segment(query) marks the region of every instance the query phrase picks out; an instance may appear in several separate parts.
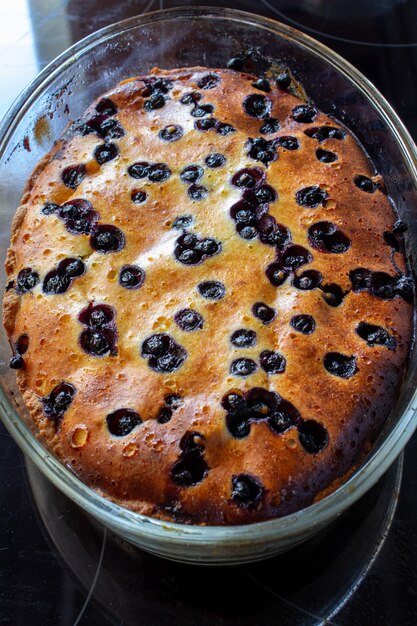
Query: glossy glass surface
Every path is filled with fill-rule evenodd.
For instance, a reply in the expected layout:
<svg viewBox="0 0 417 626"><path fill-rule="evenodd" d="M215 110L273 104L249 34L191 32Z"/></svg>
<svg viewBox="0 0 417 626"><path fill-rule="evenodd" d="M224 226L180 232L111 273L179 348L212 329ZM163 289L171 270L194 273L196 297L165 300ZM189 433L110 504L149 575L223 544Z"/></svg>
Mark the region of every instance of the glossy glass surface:
<svg viewBox="0 0 417 626"><path fill-rule="evenodd" d="M401 217L409 226L409 251L417 240L416 171L416 154L413 142L389 106L366 79L334 53L302 34L267 19L223 9L176 9L140 17L109 27L79 43L49 66L22 95L6 117L1 128L0 159L0 179L2 251L4 257L11 219L30 171L70 120L79 116L93 98L123 78L147 71L154 65L168 68L177 66L202 64L220 68L245 45L259 46L262 53L291 68L309 95L321 109L344 122L358 137L386 180L388 189ZM3 366L1 406L4 422L24 451L53 483L73 500L107 526L137 545L172 559L208 563L233 563L260 559L283 551L305 540L337 516L372 486L392 462L413 432L416 423L415 410L416 363L413 357L406 383L396 408L368 459L342 488L321 502L289 517L244 527L195 527L164 523L129 512L101 498L82 484L37 442L26 424L26 415L14 383L14 375ZM8 346L3 335L1 346L3 360L7 362Z"/></svg>

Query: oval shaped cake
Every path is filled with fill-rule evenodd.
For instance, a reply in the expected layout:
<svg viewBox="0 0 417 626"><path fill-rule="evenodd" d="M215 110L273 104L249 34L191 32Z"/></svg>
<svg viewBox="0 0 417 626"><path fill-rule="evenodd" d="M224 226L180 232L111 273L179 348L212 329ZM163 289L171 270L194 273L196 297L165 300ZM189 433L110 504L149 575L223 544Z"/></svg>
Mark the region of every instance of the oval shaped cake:
<svg viewBox="0 0 417 626"><path fill-rule="evenodd" d="M194 524L240 524L278 517L305 507L337 488L368 449L396 401L403 378L412 335L413 285L407 274L402 238L404 226L396 217L381 179L353 136L343 126L271 81L235 71L196 68L169 71L155 70L150 75L126 80L92 104L81 120L75 121L33 173L14 221L6 266L8 281L4 303L4 321L13 352L11 367L15 368L23 397L43 441L83 482L118 504L156 518Z"/></svg>

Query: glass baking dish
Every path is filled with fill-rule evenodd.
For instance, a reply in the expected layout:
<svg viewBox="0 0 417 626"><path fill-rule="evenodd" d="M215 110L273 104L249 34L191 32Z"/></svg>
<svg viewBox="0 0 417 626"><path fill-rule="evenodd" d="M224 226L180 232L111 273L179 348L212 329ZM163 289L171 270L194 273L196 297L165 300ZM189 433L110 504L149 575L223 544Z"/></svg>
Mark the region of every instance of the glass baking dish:
<svg viewBox="0 0 417 626"><path fill-rule="evenodd" d="M409 227L406 244L410 267L414 269L417 238L417 199L416 148L410 136L390 106L370 82L342 58L310 37L270 19L234 10L202 7L165 10L136 17L107 27L89 36L69 49L44 69L19 97L4 118L0 127L0 236L2 263L8 246L11 221L31 171L71 120L78 118L93 99L125 78L146 73L153 67L170 68L200 65L216 68L225 67L228 60L242 50L251 47L280 65L287 66L319 108L344 123L358 138L385 179L387 189L401 218ZM289 549L310 537L332 521L375 484L401 451L417 425L416 407L417 356L412 355L400 397L375 445L347 482L321 501L287 517L249 525L229 527L195 526L164 522L129 511L100 496L80 481L37 440L16 384L14 372L9 370L10 347L3 329L0 338L1 362L0 411L5 425L23 451L60 490L100 522L130 542L150 552L179 561L206 564L234 564L262 559ZM0 285L4 289L5 278L3 270Z"/></svg>

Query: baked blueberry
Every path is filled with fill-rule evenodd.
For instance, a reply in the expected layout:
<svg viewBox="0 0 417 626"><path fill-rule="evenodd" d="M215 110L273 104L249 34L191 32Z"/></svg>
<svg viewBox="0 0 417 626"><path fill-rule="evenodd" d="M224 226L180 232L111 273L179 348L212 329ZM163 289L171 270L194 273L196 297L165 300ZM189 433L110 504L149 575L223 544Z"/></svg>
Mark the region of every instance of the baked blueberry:
<svg viewBox="0 0 417 626"><path fill-rule="evenodd" d="M201 89L202 89L206 90L215 88L220 82L220 76L214 73L208 73L210 74L206 74L200 78L197 82L197 86Z"/></svg>
<svg viewBox="0 0 417 626"><path fill-rule="evenodd" d="M254 316L265 324L268 324L275 319L276 315L276 310L262 302L258 302L253 305L252 310Z"/></svg>
<svg viewBox="0 0 417 626"><path fill-rule="evenodd" d="M262 243L280 248L285 246L291 241L291 233L285 226L276 223L275 219L270 214L264 214L260 219L257 226L258 228L259 238Z"/></svg>
<svg viewBox="0 0 417 626"><path fill-rule="evenodd" d="M60 206L58 204L52 203L46 203L41 210L41 213L45 215L50 215L55 213L59 210Z"/></svg>
<svg viewBox="0 0 417 626"><path fill-rule="evenodd" d="M87 199L77 198L64 203L59 207L58 216L63 220L68 231L72 234L90 234L95 230L99 215L94 209L92 205Z"/></svg>
<svg viewBox="0 0 417 626"><path fill-rule="evenodd" d="M381 346L388 348L390 350L395 350L397 344L395 338L386 330L380 326L364 322L360 322L356 328L357 334L364 340L365 340L370 347Z"/></svg>
<svg viewBox="0 0 417 626"><path fill-rule="evenodd" d="M243 328L237 330L233 332L230 338L231 343L236 347L241 348L246 348L254 346L256 343L256 332L252 330Z"/></svg>
<svg viewBox="0 0 417 626"><path fill-rule="evenodd" d="M208 193L208 189L202 185L192 184L188 189L188 196L194 201L201 201L205 199L207 197Z"/></svg>
<svg viewBox="0 0 417 626"><path fill-rule="evenodd" d="M145 279L145 271L137 265L127 265L122 267L119 276L119 282L121 286L127 289L137 289L142 286Z"/></svg>
<svg viewBox="0 0 417 626"><path fill-rule="evenodd" d="M211 115L214 111L214 106L208 103L205 103L197 105L191 110L191 115L196 118L202 118L206 116L207 115Z"/></svg>
<svg viewBox="0 0 417 626"><path fill-rule="evenodd" d="M335 153L331 151L322 149L323 148L318 148L316 151L316 156L318 160L324 163L330 163L334 162L338 160L338 155Z"/></svg>
<svg viewBox="0 0 417 626"><path fill-rule="evenodd" d="M282 267L281 263L277 262L273 262L267 267L265 272L267 277L273 286L278 287L282 285L285 282L289 275L289 270Z"/></svg>
<svg viewBox="0 0 417 626"><path fill-rule="evenodd" d="M268 166L270 162L275 161L278 157L276 148L278 144L276 140L267 141L262 137L253 139L249 139L247 143L248 151L248 156L253 159L261 162L265 165Z"/></svg>
<svg viewBox="0 0 417 626"><path fill-rule="evenodd" d="M301 290L311 290L316 288L320 286L322 280L322 276L320 272L316 270L305 270L302 274L294 276L292 284L297 288Z"/></svg>
<svg viewBox="0 0 417 626"><path fill-rule="evenodd" d="M268 117L271 111L272 105L271 100L266 96L259 94L251 94L244 99L243 106L244 110L249 116L260 119Z"/></svg>
<svg viewBox="0 0 417 626"><path fill-rule="evenodd" d="M269 426L274 433L280 435L290 428L299 425L302 421L298 411L291 403L281 398L278 398L277 403L267 421Z"/></svg>
<svg viewBox="0 0 417 626"><path fill-rule="evenodd" d="M126 408L121 408L107 415L106 418L107 427L111 435L118 437L123 437L129 435L135 427L142 423L142 419L138 413L132 409Z"/></svg>
<svg viewBox="0 0 417 626"><path fill-rule="evenodd" d="M159 134L160 139L165 140L163 141L171 142L179 140L183 136L184 132L182 127L178 125L172 125L167 126L160 131Z"/></svg>
<svg viewBox="0 0 417 626"><path fill-rule="evenodd" d="M105 143L96 147L94 151L94 157L97 162L101 165L114 159L119 155L119 149L115 143Z"/></svg>
<svg viewBox="0 0 417 626"><path fill-rule="evenodd" d="M216 125L216 129L217 133L223 136L229 135L230 134L237 131L236 130L232 125L226 123L222 123L218 122Z"/></svg>
<svg viewBox="0 0 417 626"><path fill-rule="evenodd" d="M61 177L64 185L71 189L75 190L81 183L87 175L87 170L85 164L79 164L66 167L62 172Z"/></svg>
<svg viewBox="0 0 417 626"><path fill-rule="evenodd" d="M224 284L219 281L205 281L198 284L197 288L200 294L205 298L211 300L218 300L222 299L225 295L226 291Z"/></svg>
<svg viewBox="0 0 417 626"><path fill-rule="evenodd" d="M308 240L310 245L317 250L324 253L330 253L339 254L344 253L351 247L351 240L340 230L336 224L327 221L323 221L314 224L308 228Z"/></svg>
<svg viewBox="0 0 417 626"><path fill-rule="evenodd" d="M372 275L372 271L368 269L364 268L357 268L349 272L349 277L352 284L352 288L354 292L357 292L368 289L370 285Z"/></svg>
<svg viewBox="0 0 417 626"><path fill-rule="evenodd" d="M105 97L100 100L94 109L99 113L110 117L116 115L118 109L116 104L110 99Z"/></svg>
<svg viewBox="0 0 417 626"><path fill-rule="evenodd" d="M201 100L202 96L203 95L198 92L194 91L195 92L190 92L183 95L180 100L181 104L188 105L195 104Z"/></svg>
<svg viewBox="0 0 417 626"><path fill-rule="evenodd" d="M328 192L324 189L318 186L308 186L297 191L295 197L297 203L301 206L309 208L315 208L320 205L325 206L325 203L329 196Z"/></svg>
<svg viewBox="0 0 417 626"><path fill-rule="evenodd" d="M357 175L354 179L354 183L360 190L365 192L368 193L374 193L377 189L378 188L375 182L370 179L369 177L362 175Z"/></svg>
<svg viewBox="0 0 417 626"><path fill-rule="evenodd" d="M194 183L198 181L204 174L204 170L201 166L195 165L191 165L186 167L181 171L180 175L180 179L184 182L190 183Z"/></svg>
<svg viewBox="0 0 417 626"><path fill-rule="evenodd" d="M296 105L293 110L291 116L297 123L312 123L315 119L317 115L317 110L315 107L308 105Z"/></svg>
<svg viewBox="0 0 417 626"><path fill-rule="evenodd" d="M207 156L205 160L207 167L212 168L218 168L222 166L226 163L226 158L224 155L217 153L212 153Z"/></svg>
<svg viewBox="0 0 417 626"><path fill-rule="evenodd" d="M350 356L342 354L338 352L330 352L325 354L323 361L325 369L332 375L346 379L351 378L358 370L355 356Z"/></svg>
<svg viewBox="0 0 417 626"><path fill-rule="evenodd" d="M312 262L312 256L309 251L305 248L301 246L293 244L289 244L283 251L279 251L278 254L279 261L283 268L287 269L289 271L293 271L308 263Z"/></svg>
<svg viewBox="0 0 417 626"><path fill-rule="evenodd" d="M298 427L299 440L304 449L311 454L316 454L322 451L328 445L329 438L327 430L323 425L316 421L312 420L308 420L302 422Z"/></svg>
<svg viewBox="0 0 417 626"><path fill-rule="evenodd" d="M193 219L192 215L184 215L175 219L172 225L172 228L179 230L181 230L185 229L189 227L193 224Z"/></svg>
<svg viewBox="0 0 417 626"><path fill-rule="evenodd" d="M75 278L84 274L85 270L85 264L79 259L68 258L59 262L57 266L47 273L44 279L42 287L44 293L49 294L60 294L67 291Z"/></svg>
<svg viewBox="0 0 417 626"><path fill-rule="evenodd" d="M196 330L202 328L204 320L200 313L192 309L182 309L175 315L174 319L177 324L183 331L188 332Z"/></svg>
<svg viewBox="0 0 417 626"><path fill-rule="evenodd" d="M101 329L105 327L109 328L114 327L115 310L110 305L100 304L95 305L90 302L87 307L83 308L77 317L80 323L85 325L92 329Z"/></svg>
<svg viewBox="0 0 417 626"><path fill-rule="evenodd" d="M151 336L143 342L141 352L142 356L148 359L148 364L150 368L159 373L170 373L181 367L187 357L187 352L183 347L176 343L174 339L169 335L165 333L158 333Z"/></svg>
<svg viewBox="0 0 417 626"><path fill-rule="evenodd" d="M269 80L265 78L259 78L253 83L252 84L253 87L258 88L257 89L265 92L268 93L271 91L271 88Z"/></svg>
<svg viewBox="0 0 417 626"><path fill-rule="evenodd" d="M314 318L310 315L306 314L299 314L292 317L290 323L293 328L298 332L308 335L314 332L316 326Z"/></svg>
<svg viewBox="0 0 417 626"><path fill-rule="evenodd" d="M145 178L149 175L150 165L148 162L137 162L128 167L128 173L132 178L139 179Z"/></svg>
<svg viewBox="0 0 417 626"><path fill-rule="evenodd" d="M76 392L75 387L71 384L63 381L54 387L48 396L41 399L44 414L50 419L54 421L57 428L64 414L70 405Z"/></svg>
<svg viewBox="0 0 417 626"><path fill-rule="evenodd" d="M291 78L290 74L288 70L286 70L279 73L279 74L275 76L275 82L278 88L282 90L287 90L291 83Z"/></svg>
<svg viewBox="0 0 417 626"><path fill-rule="evenodd" d="M232 361L230 368L230 374L237 376L245 377L250 375L256 371L258 367L256 363L253 359L247 358L240 358Z"/></svg>
<svg viewBox="0 0 417 626"><path fill-rule="evenodd" d="M108 353L112 350L112 346L109 339L104 332L99 331L88 328L81 333L80 338L80 344L83 350L92 356L102 356Z"/></svg>
<svg viewBox="0 0 417 626"><path fill-rule="evenodd" d="M309 128L304 131L304 134L311 138L315 139L320 143L321 143L329 139L343 140L346 136L346 132L340 128L331 126L321 126Z"/></svg>
<svg viewBox="0 0 417 626"><path fill-rule="evenodd" d="M279 131L280 129L280 125L279 120L275 118L269 117L270 118L266 118L260 128L260 133L265 134L273 134Z"/></svg>
<svg viewBox="0 0 417 626"><path fill-rule="evenodd" d="M131 200L136 204L140 204L144 203L147 199L148 195L146 191L136 189L138 190L133 190L131 194Z"/></svg>
<svg viewBox="0 0 417 626"><path fill-rule="evenodd" d="M208 465L204 458L204 437L195 431L188 431L182 438L180 442L181 453L179 459L173 466L171 470L171 478L179 487L189 487L198 483L205 478L208 472Z"/></svg>
<svg viewBox="0 0 417 626"><path fill-rule="evenodd" d="M292 136L282 136L277 139L279 146L287 150L292 151L299 149L300 145L299 141L296 137Z"/></svg>
<svg viewBox="0 0 417 626"><path fill-rule="evenodd" d="M226 68L236 71L240 71L243 69L245 62L245 57L243 56L238 56L240 55L233 57L227 62Z"/></svg>
<svg viewBox="0 0 417 626"><path fill-rule="evenodd" d="M246 168L240 170L231 178L231 184L241 189L252 189L256 187L264 180L265 176L265 172L261 168L258 167Z"/></svg>
<svg viewBox="0 0 417 626"><path fill-rule="evenodd" d="M158 183L163 182L168 179L171 175L171 171L169 167L164 163L156 163L149 166L148 174L148 178L150 182Z"/></svg>
<svg viewBox="0 0 417 626"><path fill-rule="evenodd" d="M343 302L346 292L342 290L340 286L334 283L332 283L319 286L322 292L322 296L325 301L328 305L333 307L337 307Z"/></svg>
<svg viewBox="0 0 417 626"><path fill-rule="evenodd" d="M158 92L153 92L149 99L145 101L144 108L145 111L150 112L161 108L165 105L166 99L162 93Z"/></svg>
<svg viewBox="0 0 417 626"><path fill-rule="evenodd" d="M30 291L40 282L40 278L38 273L30 268L24 268L20 270L17 276L16 285L15 289L17 294L21 295Z"/></svg>
<svg viewBox="0 0 417 626"><path fill-rule="evenodd" d="M117 227L110 225L100 224L95 230L90 239L90 243L92 248L99 252L104 253L118 252L125 246L125 237L122 231Z"/></svg>
<svg viewBox="0 0 417 626"><path fill-rule="evenodd" d="M232 501L236 503L239 507L250 508L256 506L257 504L262 498L264 491L262 483L256 478L248 474L241 474L232 476L232 490L231 495Z"/></svg>
<svg viewBox="0 0 417 626"><path fill-rule="evenodd" d="M269 350L263 350L260 355L260 365L263 370L268 374L273 374L284 373L286 365L286 361L283 355L277 352Z"/></svg>
<svg viewBox="0 0 417 626"><path fill-rule="evenodd" d="M163 424L167 423L171 420L173 413L172 409L166 406L167 407L161 407L158 412L157 421L158 423Z"/></svg>

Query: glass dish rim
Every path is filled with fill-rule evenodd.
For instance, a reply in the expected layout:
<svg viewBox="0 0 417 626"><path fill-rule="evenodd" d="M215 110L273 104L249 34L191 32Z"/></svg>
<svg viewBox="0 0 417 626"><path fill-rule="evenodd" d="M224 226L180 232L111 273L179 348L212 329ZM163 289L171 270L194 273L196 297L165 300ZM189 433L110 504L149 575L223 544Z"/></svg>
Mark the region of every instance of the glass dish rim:
<svg viewBox="0 0 417 626"><path fill-rule="evenodd" d="M119 506L86 485L62 463L45 448L15 411L4 392L0 387L0 406L3 422L20 447L51 482L85 510L109 526L133 534L146 534L158 538L185 539L191 543L253 540L255 531L261 539L296 536L308 532L340 514L360 497L381 477L408 441L417 425L417 390L412 394L402 415L384 440L375 446L366 459L339 488L318 502L287 516L266 521L234 526L202 526L176 523L149 517ZM417 149L410 135L391 106L368 79L342 57L311 37L291 27L272 19L247 12L217 7L198 6L166 9L135 16L104 27L72 45L44 68L19 95L0 122L0 158L2 158L10 136L18 124L21 117L30 107L32 102L56 77L61 70L88 53L93 47L138 27L144 27L150 23L181 18L226 19L266 29L305 49L333 67L352 83L375 108L393 134L410 171L417 181Z"/></svg>

